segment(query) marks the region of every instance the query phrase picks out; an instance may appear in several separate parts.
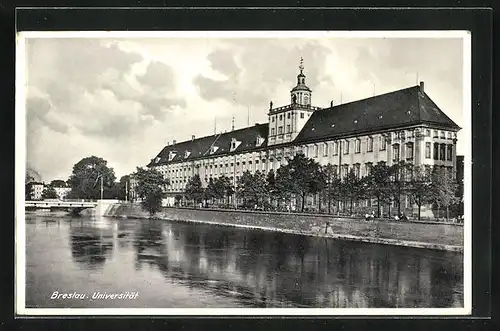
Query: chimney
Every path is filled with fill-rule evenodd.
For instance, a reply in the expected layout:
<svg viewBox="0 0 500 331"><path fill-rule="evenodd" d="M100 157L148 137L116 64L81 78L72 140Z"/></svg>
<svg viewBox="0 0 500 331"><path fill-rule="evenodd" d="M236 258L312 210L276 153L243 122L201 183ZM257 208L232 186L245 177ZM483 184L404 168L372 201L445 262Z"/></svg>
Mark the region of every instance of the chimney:
<svg viewBox="0 0 500 331"><path fill-rule="evenodd" d="M334 106L334 102L335 101L331 100L330 105L330 107L333 107Z"/></svg>
<svg viewBox="0 0 500 331"><path fill-rule="evenodd" d="M424 92L424 82L422 81L420 81L420 90L423 94Z"/></svg>
<svg viewBox="0 0 500 331"><path fill-rule="evenodd" d="M194 141L195 139L195 135L192 135L191 137L191 141Z"/></svg>
<svg viewBox="0 0 500 331"><path fill-rule="evenodd" d="M176 140L173 140L172 145L175 145L176 144Z"/></svg>
<svg viewBox="0 0 500 331"><path fill-rule="evenodd" d="M170 142L168 140L167 142L167 146L170 146Z"/></svg>

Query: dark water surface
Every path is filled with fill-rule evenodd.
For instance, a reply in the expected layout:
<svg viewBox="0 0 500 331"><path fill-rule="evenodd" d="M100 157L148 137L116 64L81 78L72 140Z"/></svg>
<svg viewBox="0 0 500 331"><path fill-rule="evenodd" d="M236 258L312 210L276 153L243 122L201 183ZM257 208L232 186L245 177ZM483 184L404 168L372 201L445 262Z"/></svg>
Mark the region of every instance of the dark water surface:
<svg viewBox="0 0 500 331"><path fill-rule="evenodd" d="M462 254L391 246L357 243L287 234L155 220L97 219L27 215L26 234L26 307L121 308L204 308L248 307L317 307L340 308L390 307L463 307L463 279ZM135 299L91 299L95 292L111 294L127 294ZM60 294L78 293L85 299L68 298L50 299L56 291Z"/></svg>

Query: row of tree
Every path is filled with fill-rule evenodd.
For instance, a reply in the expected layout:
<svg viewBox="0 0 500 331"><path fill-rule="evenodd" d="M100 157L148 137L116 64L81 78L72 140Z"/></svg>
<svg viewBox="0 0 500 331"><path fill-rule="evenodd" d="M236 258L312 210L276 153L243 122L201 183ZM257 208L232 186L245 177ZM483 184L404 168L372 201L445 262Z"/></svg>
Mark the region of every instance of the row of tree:
<svg viewBox="0 0 500 331"><path fill-rule="evenodd" d="M219 177L209 181L207 187L203 187L199 176L195 175L187 182L184 196L196 205L204 201L227 203L234 193L237 199L241 202L240 207L256 206L260 208L268 208L272 206L282 209L294 202L298 206L300 211L304 211L307 197L316 196L318 210L322 210L322 204L326 204L327 213L331 213L334 205L339 213L341 207L345 213L353 214L353 206L363 200L375 201L377 210L377 216L380 217L381 207L393 204L397 210L397 215L401 215L401 201L405 195L410 198L410 202L416 204L418 208L418 219L420 219L421 207L426 204L432 204L438 208L445 208L449 218L449 208L462 200L457 196L458 186L450 172L438 167L427 169L402 162L391 166L381 163L372 166L368 175L361 178L353 169L341 178L333 165L322 166L312 159L308 158L301 154L297 154L294 158L275 172L271 170L267 175L259 171L252 173L248 171L244 172L233 188L231 178L225 177Z"/></svg>
<svg viewBox="0 0 500 331"><path fill-rule="evenodd" d="M319 210L326 206L326 211L330 214L334 210L352 214L355 205L363 200L376 201L377 215L380 218L381 207L393 205L401 215L401 200L405 195L410 198L410 202L417 205L419 220L421 207L426 204L432 204L439 209L444 208L448 212L450 207L461 200L457 193L458 186L451 173L438 167L429 170L403 162L389 166L384 163L374 164L367 176L361 177L355 173L354 169L340 177L335 167L330 164L322 166L317 162L299 153L278 169L267 173L246 171L238 179L234 187L231 178L223 176L210 180L205 188L198 175L191 177L186 185L183 196L197 205L203 202L230 204L234 207L256 207L265 209L274 208L282 209L294 203L300 211L305 211L307 197L315 196ZM130 176L124 176L117 182L113 168L107 167L107 161L98 157L92 156L83 159L74 165L72 173L66 184L72 189L66 197L82 199L100 199L102 182L102 198L126 200L126 185L130 183ZM161 173L153 169L138 168L133 175L136 181L135 194L141 199L143 208L153 214L160 210L166 189L170 184ZM45 197L54 196L50 184Z"/></svg>

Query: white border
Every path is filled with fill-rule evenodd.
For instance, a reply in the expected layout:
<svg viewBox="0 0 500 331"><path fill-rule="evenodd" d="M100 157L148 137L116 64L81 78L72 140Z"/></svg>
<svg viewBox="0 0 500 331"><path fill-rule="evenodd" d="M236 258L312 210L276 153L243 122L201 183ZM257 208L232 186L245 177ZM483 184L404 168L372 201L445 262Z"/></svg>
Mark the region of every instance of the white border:
<svg viewBox="0 0 500 331"><path fill-rule="evenodd" d="M355 316L388 316L413 316L436 315L444 316L459 315L470 315L472 306L472 214L471 129L471 55L471 36L469 31L222 31L185 31L147 32L143 31L111 32L98 31L72 32L40 32L22 32L17 34L16 63L16 109L15 116L16 144L15 157L16 167L15 178L16 182L15 191L16 202L15 207L15 241L16 245L15 268L15 300L16 316L43 316L108 315L205 316L305 316ZM463 86L463 107L465 128L466 152L464 159L464 219L464 278L464 308L458 308L298 308L215 308L170 308L166 309L132 308L84 308L80 309L68 308L61 309L35 308L25 308L25 221L24 196L24 186L26 166L26 137L25 90L26 86L25 55L27 38L311 38L315 39L322 38L462 38L464 67Z"/></svg>

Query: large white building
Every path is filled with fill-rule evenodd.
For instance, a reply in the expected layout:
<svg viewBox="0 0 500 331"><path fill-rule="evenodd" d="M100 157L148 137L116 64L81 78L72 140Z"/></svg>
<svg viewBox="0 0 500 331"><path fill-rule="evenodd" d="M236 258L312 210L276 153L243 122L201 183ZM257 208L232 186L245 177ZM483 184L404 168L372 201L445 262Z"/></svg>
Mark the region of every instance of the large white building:
<svg viewBox="0 0 500 331"><path fill-rule="evenodd" d="M326 108L312 106L312 90L308 88L301 63L296 85L290 92L290 104L274 108L271 102L268 111L268 122L224 133L178 142L174 141L163 148L147 166L159 170L171 183L167 190L168 203L173 204L175 196L183 193L186 184L193 175L198 174L205 186L212 177L227 176L232 178L234 185L245 170L267 172L272 169L276 170L298 151L324 165L330 162L344 177L352 168L360 177L369 173L371 165L384 161L388 166L403 160L416 165L445 167L454 172L456 165L456 153L457 133L460 129L431 99L425 92L423 81L418 85L356 101L337 105L331 104Z"/></svg>

